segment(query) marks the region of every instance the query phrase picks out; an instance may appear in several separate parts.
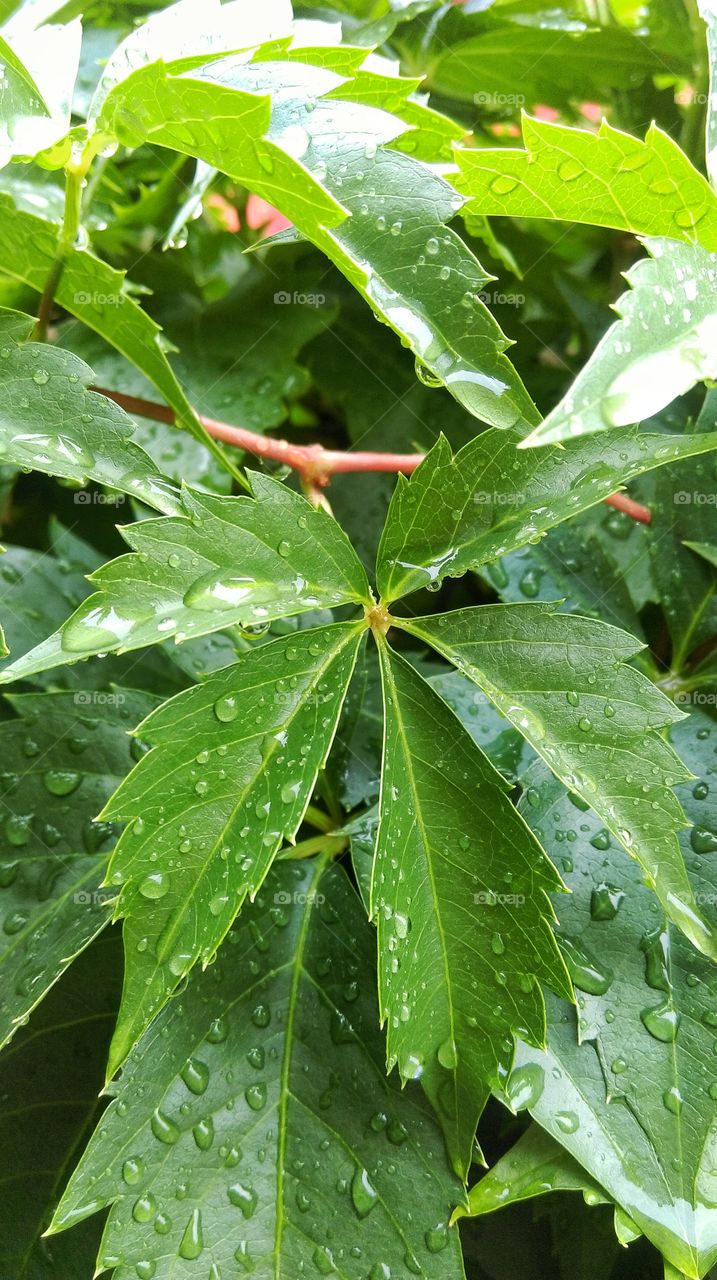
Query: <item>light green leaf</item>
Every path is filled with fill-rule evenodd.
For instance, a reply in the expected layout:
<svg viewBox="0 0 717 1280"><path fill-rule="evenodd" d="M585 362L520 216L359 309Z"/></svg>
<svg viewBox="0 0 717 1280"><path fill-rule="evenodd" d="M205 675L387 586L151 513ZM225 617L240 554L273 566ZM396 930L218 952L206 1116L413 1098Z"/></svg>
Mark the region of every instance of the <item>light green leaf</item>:
<svg viewBox="0 0 717 1280"><path fill-rule="evenodd" d="M126 972L122 1006L110 1056L111 1075L157 1011L199 958L205 965L211 960L246 897L256 893L284 839L292 841L309 803L318 772L328 755L364 629L353 624L337 624L273 641L243 655L235 665L215 673L159 708L137 731L153 747L106 806L101 818L130 822L113 855L106 883L119 889L116 914L125 917Z"/></svg>
<svg viewBox="0 0 717 1280"><path fill-rule="evenodd" d="M447 1226L451 1208L461 1189L447 1168L440 1131L415 1088L402 1091L385 1077L373 982L373 940L358 899L341 869L317 861L277 868L229 938L212 970L193 974L182 1000L170 1002L129 1058L112 1102L71 1180L51 1227L56 1232L111 1204L99 1267L121 1266L118 1275L149 1262L156 1280L170 1280L179 1267L186 1274L339 1275L347 1280L364 1280L373 1267L376 1275L420 1274L428 1280L463 1280L457 1231ZM179 1183L188 1183L179 1201L175 1193Z"/></svg>
<svg viewBox="0 0 717 1280"><path fill-rule="evenodd" d="M459 191L470 198L465 210L476 214L555 219L615 228L642 235L667 237L689 243L698 240L708 250L717 251L717 197L674 140L653 124L648 131L644 142L603 122L598 133L544 122L527 116L523 118L523 137L526 149L459 149L455 152L461 175L452 181Z"/></svg>
<svg viewBox="0 0 717 1280"><path fill-rule="evenodd" d="M175 637L178 642L232 626L258 626L278 618L346 603L371 604L366 573L342 530L331 517L276 480L254 473L252 479L254 497L216 497L185 490L183 516L147 520L122 530L134 553L110 562L90 576L99 587L55 634L4 669L0 681L6 682L95 654L127 651Z"/></svg>
<svg viewBox="0 0 717 1280"><path fill-rule="evenodd" d="M0 69L3 87L0 120L0 167L15 157L33 156L60 138L68 129L72 94L79 64L82 29L79 19L64 25L43 23L34 28L32 13L21 13L0 31Z"/></svg>
<svg viewBox="0 0 717 1280"><path fill-rule="evenodd" d="M717 101L716 97L717 91L717 5L714 0L698 0L699 11L706 24L707 30L707 42L709 54L709 92L707 100L706 147L706 159L707 169L713 188L717 183Z"/></svg>
<svg viewBox="0 0 717 1280"><path fill-rule="evenodd" d="M454 456L444 438L437 443L410 479L398 478L378 553L377 582L383 600L387 602L428 585L436 586L446 577L460 576L524 545L536 542L543 533L603 500L632 478L683 457L701 454L717 448L717 433L671 436L615 430L597 440L567 440L566 445L535 453L516 450L521 438L514 433L483 432Z"/></svg>
<svg viewBox="0 0 717 1280"><path fill-rule="evenodd" d="M538 1122L596 1179L670 1262L688 1277L703 1277L717 1260L717 1233L714 1148L717 1114L713 1020L717 991L715 965L698 954L655 906L654 897L640 882L620 849L606 839L600 821L588 812L577 814L568 796L540 770L525 779L532 787L524 814L560 862L559 832L574 830L565 875L573 894L560 900L561 929L581 992L580 1016L558 1000L549 1004L548 1052L543 1055L520 1045L516 1068L505 1089L516 1108L526 1104ZM717 900L714 859L696 851L708 848L708 833L717 830L717 814L707 781L714 756L715 727L713 720L697 713L670 730L673 744L701 780L681 789L685 807L695 826L683 839L696 896L713 917Z"/></svg>
<svg viewBox="0 0 717 1280"><path fill-rule="evenodd" d="M130 418L115 403L88 390L93 373L80 359L61 349L30 340L35 321L19 312L0 311L0 453L3 463L36 470L84 484L89 478L135 497L168 515L181 511L181 494L158 474L152 459L131 438L134 426Z"/></svg>
<svg viewBox="0 0 717 1280"><path fill-rule="evenodd" d="M379 825L371 891L371 909L378 926L381 1015L388 1025L387 1044L389 1068L397 1063L402 1079L420 1079L441 1118L454 1168L465 1176L471 1161L476 1124L491 1087L510 1066L515 1034L540 1045L544 1040L544 1006L541 981L570 997L570 987L552 936L548 891L560 887L559 877L523 824L508 797L508 786L444 702L403 658L380 645L386 724Z"/></svg>
<svg viewBox="0 0 717 1280"><path fill-rule="evenodd" d="M235 50L249 48L288 33L291 28L292 11L289 0L268 0L259 7L248 6L243 0L223 4L218 0L181 0L152 14L118 45L106 64L89 108L89 125L93 127L109 93L135 70L159 60L168 63L184 60L197 61L223 56Z"/></svg>
<svg viewBox="0 0 717 1280"><path fill-rule="evenodd" d="M484 1177L470 1189L468 1208L458 1207L455 1214L456 1219L466 1216L479 1216L493 1212L503 1207L555 1191L581 1191L590 1204L609 1202L609 1198L597 1182L588 1176L577 1161L553 1138L536 1124L532 1124L506 1155L502 1156Z"/></svg>
<svg viewBox="0 0 717 1280"><path fill-rule="evenodd" d="M17 717L0 723L0 748L4 766L0 782L0 988L0 1046L8 1041L75 957L98 934L110 917L107 905L110 895L100 889L116 830L108 823L93 823L93 818L132 767L133 759L127 726L150 710L156 699L126 690L116 690L111 694L86 692L24 695L10 700Z"/></svg>
<svg viewBox="0 0 717 1280"><path fill-rule="evenodd" d="M400 620L400 626L431 645L475 682L525 737L563 783L598 813L606 827L638 862L668 915L700 950L717 960L717 941L696 907L679 846L678 834L688 823L672 787L691 775L658 731L684 716L644 675L626 664L642 647L633 637L605 623L556 612L556 605L536 604L482 606L420 619Z"/></svg>
<svg viewBox="0 0 717 1280"><path fill-rule="evenodd" d="M228 59L186 76L173 75L160 64L136 72L108 96L99 127L130 147L149 140L211 163L277 207L339 267L385 322L392 326L432 374L474 415L500 427L537 422L537 411L505 352L509 343L479 297L488 277L461 239L445 226L462 202L435 170L387 145L406 133L406 123L385 111L350 101L353 86L330 71L292 61L256 62ZM412 277L421 270L421 287Z"/></svg>
<svg viewBox="0 0 717 1280"><path fill-rule="evenodd" d="M625 275L632 288L614 306L621 319L608 330L564 398L524 443L528 446L559 442L570 437L625 426L652 417L699 382L717 378L715 282L717 278L717 256L696 245L686 246L671 240L645 240L650 257L642 260Z"/></svg>

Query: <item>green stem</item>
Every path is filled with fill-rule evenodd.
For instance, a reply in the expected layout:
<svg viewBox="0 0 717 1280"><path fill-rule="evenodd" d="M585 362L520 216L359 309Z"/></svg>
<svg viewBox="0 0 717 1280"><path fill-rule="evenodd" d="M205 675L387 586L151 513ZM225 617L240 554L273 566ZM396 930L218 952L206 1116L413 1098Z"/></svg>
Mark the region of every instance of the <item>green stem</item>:
<svg viewBox="0 0 717 1280"><path fill-rule="evenodd" d="M342 835L321 835L312 837L293 846L288 846L278 855L281 860L295 860L307 858L320 853L325 853L332 857L336 857L345 850L349 842L348 836Z"/></svg>
<svg viewBox="0 0 717 1280"><path fill-rule="evenodd" d="M706 140L705 135L705 104L708 99L710 88L710 76L705 25L700 13L696 0L686 0L686 7L690 22L696 53L696 58L693 73L694 99L686 109L680 142L681 147L696 166L701 167L704 161Z"/></svg>
<svg viewBox="0 0 717 1280"><path fill-rule="evenodd" d="M304 816L304 821L316 829L325 833L332 833L335 829L335 821L331 816L313 805L309 805Z"/></svg>
<svg viewBox="0 0 717 1280"><path fill-rule="evenodd" d="M55 258L51 266L41 297L35 336L39 341L46 341L55 296L64 268L67 257L75 247L79 233L82 195L82 187L87 167L83 162L75 163L71 162L66 169L65 201L63 223L60 231Z"/></svg>

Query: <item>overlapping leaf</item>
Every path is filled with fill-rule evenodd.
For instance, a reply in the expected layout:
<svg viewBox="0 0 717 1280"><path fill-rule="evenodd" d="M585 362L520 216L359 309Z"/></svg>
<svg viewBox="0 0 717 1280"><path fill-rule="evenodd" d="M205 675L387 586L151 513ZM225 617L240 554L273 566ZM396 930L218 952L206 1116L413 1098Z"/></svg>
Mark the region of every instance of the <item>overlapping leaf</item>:
<svg viewBox="0 0 717 1280"><path fill-rule="evenodd" d="M4 1156L3 1196L0 1205L0 1270L13 1280L43 1280L54 1271L65 1280L76 1280L91 1275L100 1235L96 1223L88 1223L66 1237L50 1242L42 1238L78 1147L102 1110L98 1095L102 1085L104 1063L119 992L121 967L118 940L107 933L80 957L34 1014L28 1028L19 1031L12 1045L0 1056L0 1091L13 1105L4 1105L0 1122L0 1139Z"/></svg>
<svg viewBox="0 0 717 1280"><path fill-rule="evenodd" d="M236 625L257 626L280 617L351 602L371 603L365 572L345 535L332 518L278 482L255 473L252 480L255 497L215 497L187 491L184 496L184 515L141 522L123 531L134 552L109 563L90 577L101 589L89 597L59 631L4 669L2 678L5 682L98 653L125 652L175 636L178 642Z"/></svg>
<svg viewBox="0 0 717 1280"><path fill-rule="evenodd" d="M276 62L227 59L186 75L173 75L159 64L136 72L108 96L98 128L133 147L148 139L213 164L276 206L336 263L386 323L391 325L432 372L470 412L501 428L538 420L534 405L505 353L508 342L478 296L488 277L459 237L444 226L460 205L460 199L434 170L386 145L406 132L406 123L385 111L350 101L352 87L331 71L292 61Z"/></svg>
<svg viewBox="0 0 717 1280"><path fill-rule="evenodd" d="M88 478L130 494L168 515L181 511L181 495L158 474L152 459L131 438L134 428L130 418L115 403L87 390L93 373L80 359L58 348L30 341L34 320L17 312L0 311L0 455L5 463L30 468L84 484Z"/></svg>
<svg viewBox="0 0 717 1280"><path fill-rule="evenodd" d="M453 183L469 200L465 210L482 215L507 215L524 218L546 218L615 228L647 236L667 237L692 244L696 239L708 250L717 251L717 198L702 174L695 169L677 143L655 125L649 129L644 142L603 122L598 133L523 117L523 137L526 149L459 149L456 153L460 174Z"/></svg>
<svg viewBox="0 0 717 1280"><path fill-rule="evenodd" d="M167 359L160 329L128 291L124 272L115 269L84 248L73 248L65 257L63 270L55 291L56 301L69 312L103 337L145 374L176 413L177 421L221 457L219 448L203 429L176 378ZM5 274L42 292L52 269L57 250L58 226L14 204L9 195L0 192L0 260Z"/></svg>
<svg viewBox="0 0 717 1280"><path fill-rule="evenodd" d="M456 1230L448 1227L450 1209L461 1190L447 1168L440 1132L414 1087L404 1092L386 1079L372 981L372 937L359 901L342 871L319 861L274 871L254 905L245 912L211 971L193 975L182 999L171 1002L129 1058L112 1103L72 1179L54 1218L54 1231L112 1205L99 1259L100 1268L115 1267L118 1280L143 1270L159 1280L178 1274L330 1275L363 1280L373 1268L375 1276L423 1275L428 1280L460 1280L463 1275Z"/></svg>
<svg viewBox="0 0 717 1280"><path fill-rule="evenodd" d="M584 22L585 12L576 6L481 4L464 12L444 10L441 25L426 32L427 50L420 50L427 62L428 84L433 92L490 110L547 102L567 108L573 100L583 101L587 95L600 97L615 88L627 90L640 84L648 75L687 67L680 44L658 54L648 39L612 24L600 27L590 9L591 23Z"/></svg>
<svg viewBox="0 0 717 1280"><path fill-rule="evenodd" d="M633 477L680 458L714 450L717 446L717 433L677 436L641 434L615 430L596 441L568 440L564 449L543 450L538 454L516 450L520 438L514 433L484 432L453 456L447 442L441 439L409 481L399 478L380 544L376 579L383 599L389 601L427 585L436 586L444 577L461 575L536 539L553 527L600 502Z"/></svg>
<svg viewBox="0 0 717 1280"><path fill-rule="evenodd" d="M79 62L82 28L78 19L62 25L33 20L33 14L20 12L0 31L0 67L3 88L0 118L0 167L15 157L33 156L63 135L69 124L71 98Z"/></svg>
<svg viewBox="0 0 717 1280"><path fill-rule="evenodd" d="M454 1166L465 1175L470 1164L476 1124L491 1087L511 1063L514 1034L541 1044L545 1033L541 981L570 996L570 988L552 937L548 890L560 888L559 876L527 832L508 796L506 783L463 729L454 714L405 660L381 645L386 726L379 823L370 904L378 925L381 1012L388 1025L387 1043L389 1067L397 1063L403 1079L420 1079L441 1117Z"/></svg>
<svg viewBox="0 0 717 1280"><path fill-rule="evenodd" d="M294 838L310 799L318 771L327 758L364 629L353 624L335 624L271 642L243 655L237 664L215 673L158 709L138 730L152 748L103 810L102 819L130 821L113 855L107 881L119 891L116 913L125 917L126 979L122 1005L109 1065L113 1071L183 976L200 958L205 964L212 958L246 896L256 894L282 841Z"/></svg>
<svg viewBox="0 0 717 1280"><path fill-rule="evenodd" d="M559 442L567 438L628 425L653 416L699 382L717 377L715 350L717 323L714 290L717 277L717 256L696 245L684 246L673 240L645 240L650 255L625 275L632 288L615 306L621 319L609 329L561 402L524 443L534 445Z"/></svg>
<svg viewBox="0 0 717 1280"><path fill-rule="evenodd" d="M93 824L94 817L132 766L134 758L126 729L153 706L155 698L117 689L112 693L30 694L11 699L18 718L0 722L0 741L3 763L0 779L0 974L0 1044L5 1043L74 958L107 923L109 894L100 890L116 829L108 823Z"/></svg>
<svg viewBox="0 0 717 1280"><path fill-rule="evenodd" d="M548 1053L541 1054L521 1046L517 1066L506 1084L507 1095L515 1107L528 1106L536 1119L613 1198L682 1275L703 1277L717 1258L714 1140L717 1111L714 1064L715 970L655 908L655 902L593 814L576 811L568 796L542 772L531 775L525 815L554 855L569 848L570 864L564 870L572 894L557 904L574 979L581 989L580 1016L557 1000L549 1006ZM716 815L707 780L712 767L715 726L711 720L698 714L671 730L672 740L700 780L683 789L684 804L695 825L684 841L697 898L713 913L716 896L714 862ZM575 835L568 846L560 843L568 831Z"/></svg>
<svg viewBox="0 0 717 1280"><path fill-rule="evenodd" d="M556 612L555 605L535 604L484 606L419 619L401 620L400 625L433 646L475 682L542 756L558 777L598 813L605 825L638 862L667 913L701 951L717 959L717 941L695 905L677 836L688 823L672 787L690 774L658 730L684 717L644 675L626 664L642 646L632 636L604 623Z"/></svg>

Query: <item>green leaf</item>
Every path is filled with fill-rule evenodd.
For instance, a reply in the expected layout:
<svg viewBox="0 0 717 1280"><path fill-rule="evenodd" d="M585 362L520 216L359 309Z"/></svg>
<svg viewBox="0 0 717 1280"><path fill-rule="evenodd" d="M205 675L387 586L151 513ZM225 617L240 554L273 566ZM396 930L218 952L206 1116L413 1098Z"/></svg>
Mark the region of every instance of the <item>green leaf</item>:
<svg viewBox="0 0 717 1280"><path fill-rule="evenodd" d="M104 1061L119 993L120 977L118 940L107 934L78 958L34 1015L28 1028L23 1028L0 1058L0 1091L13 1105L4 1105L0 1119L0 1140L4 1154L3 1196L0 1205L0 1271L11 1280L48 1280L53 1273L67 1280L84 1280L91 1276L100 1234L95 1223L88 1224L72 1235L50 1242L42 1237L78 1148L102 1111L98 1096L103 1080Z"/></svg>
<svg viewBox="0 0 717 1280"><path fill-rule="evenodd" d="M571 867L564 872L573 894L561 900L560 917L574 979L582 986L580 1016L557 1000L549 1009L548 1051L544 1055L520 1046L516 1068L506 1090L516 1107L527 1104L535 1118L605 1189L672 1264L688 1277L704 1276L717 1259L714 1170L715 1099L714 1010L717 993L714 965L698 954L655 906L654 897L640 882L620 849L607 841L599 820L587 812L577 815L568 796L542 772L529 777L532 802L525 805L525 816L555 854L569 848ZM696 713L671 730L672 742L700 780L681 790L685 806L696 826L684 838L697 899L714 915L716 899L714 859L701 855L717 827L717 815L707 780L712 766L715 731L713 720ZM561 831L576 832L569 846L558 843Z"/></svg>
<svg viewBox="0 0 717 1280"><path fill-rule="evenodd" d="M653 416L700 381L717 378L717 360L714 353L717 330L717 311L714 300L714 284L717 277L717 256L696 245L688 247L669 240L645 240L650 257L641 261L625 275L633 289L614 305L621 319L609 329L563 399L524 443L528 446L558 442L571 437L628 425Z"/></svg>
<svg viewBox="0 0 717 1280"><path fill-rule="evenodd" d="M109 919L107 905L110 895L100 889L116 830L107 823L94 824L93 818L134 763L126 727L150 709L155 699L123 689L108 693L27 694L9 700L18 717L0 722L2 824L0 828L0 990L0 1045L6 1043L75 957L95 937Z"/></svg>
<svg viewBox="0 0 717 1280"><path fill-rule="evenodd" d="M58 348L30 340L35 321L17 312L0 311L0 456L5 464L32 469L85 484L89 478L138 498L168 515L181 511L181 495L158 474L154 462L131 438L135 424L115 403L88 390L93 373L80 359Z"/></svg>
<svg viewBox="0 0 717 1280"><path fill-rule="evenodd" d="M533 746L563 783L598 813L606 827L638 862L668 915L703 953L717 959L717 941L697 910L679 846L678 832L688 824L672 785L689 777L689 772L658 731L684 716L648 679L626 663L643 647L632 636L604 623L556 612L556 605L536 604L482 606L420 619L400 620L400 626L432 646L475 682Z"/></svg>
<svg viewBox="0 0 717 1280"><path fill-rule="evenodd" d="M248 7L242 0L224 4L217 0L178 0L180 1L152 14L121 42L107 61L91 102L88 115L91 126L100 114L109 93L135 70L161 59L166 63L184 60L194 61L223 56L237 49L248 48L288 33L291 27L291 6L284 0L268 0L259 8Z"/></svg>
<svg viewBox="0 0 717 1280"><path fill-rule="evenodd" d="M447 441L441 439L409 480L399 478L390 507L378 554L377 581L382 599L387 602L425 586L437 586L443 578L462 575L521 546L536 542L546 531L600 502L631 478L680 458L717 449L717 433L670 436L616 430L596 441L568 440L564 449L557 447L537 454L515 450L520 441L514 433L483 432L453 456Z"/></svg>
<svg viewBox="0 0 717 1280"><path fill-rule="evenodd" d="M252 480L254 497L216 497L185 491L183 516L152 519L122 530L135 554L122 556L90 576L100 586L55 634L4 669L0 681L6 682L95 654L127 651L175 637L178 642L232 626L258 626L280 617L348 603L371 603L366 574L344 533L330 516L276 481L254 472Z"/></svg>
<svg viewBox="0 0 717 1280"><path fill-rule="evenodd" d="M610 227L646 236L667 237L692 244L696 239L708 250L717 251L717 196L673 139L653 124L648 131L644 142L603 122L598 133L540 121L527 116L523 118L523 138L526 149L459 149L455 152L461 175L453 181L456 188L470 199L464 210L481 215L506 215L523 218L545 218Z"/></svg>
<svg viewBox="0 0 717 1280"><path fill-rule="evenodd" d="M388 1025L387 1046L389 1068L397 1063L402 1079L419 1079L441 1117L454 1167L465 1176L471 1161L476 1124L491 1087L510 1066L515 1034L539 1044L545 1040L543 981L570 998L570 988L552 936L548 890L560 888L559 877L525 827L509 799L507 785L443 701L403 658L380 645L386 723L380 818L372 882L371 908L378 925L380 1013Z"/></svg>
<svg viewBox="0 0 717 1280"><path fill-rule="evenodd" d="M649 76L685 65L677 50L671 49L666 57L657 55L646 40L614 26L590 29L583 21L568 30L550 20L548 6L540 4L542 22L534 24L519 20L496 25L495 29L476 29L484 14L454 19L455 25L466 29L466 37L448 42L440 29L429 60L428 83L432 92L495 111L528 103L550 103L567 106L571 100L603 96L613 87L628 90ZM495 5L498 15L505 6Z"/></svg>
<svg viewBox="0 0 717 1280"><path fill-rule="evenodd" d="M651 502L652 520L650 549L653 574L672 639L671 672L674 677L682 676L690 655L712 639L717 631L717 577L710 563L709 541L714 533L715 509L714 457L703 457L665 469L660 473ZM714 421L715 395L709 392L697 426L704 428Z"/></svg>
<svg viewBox="0 0 717 1280"><path fill-rule="evenodd" d="M386 111L325 95L334 91L351 98L351 86L329 71L296 62L226 62L178 77L159 64L134 73L107 98L99 127L130 147L148 140L203 159L276 206L339 267L381 318L395 329L426 368L474 415L500 427L537 422L537 410L505 353L508 341L478 296L489 278L460 238L445 226L460 206L460 199L436 172L411 156L385 146L406 132L406 124ZM413 280L413 267L421 267L421 289ZM304 106L307 99L314 105L308 114Z"/></svg>
<svg viewBox="0 0 717 1280"><path fill-rule="evenodd" d="M466 1216L479 1216L493 1212L507 1205L556 1191L580 1191L592 1205L609 1200L600 1185L587 1175L577 1160L572 1156L552 1137L536 1124L532 1124L507 1154L501 1157L485 1176L469 1191L468 1208L459 1205L455 1213L456 1220Z"/></svg>
<svg viewBox="0 0 717 1280"><path fill-rule="evenodd" d="M422 1274L428 1280L463 1280L457 1232L447 1219L461 1189L447 1168L440 1133L416 1089L403 1092L386 1078L371 974L373 941L358 899L342 871L320 861L277 869L231 936L212 970L194 975L180 1001L171 1001L130 1057L110 1106L72 1178L53 1221L55 1232L111 1204L99 1265L129 1270L155 1263L154 1280L167 1280L180 1269L188 1275L241 1275L249 1268L259 1275L338 1274L348 1280L363 1280L374 1267L376 1275Z"/></svg>
<svg viewBox="0 0 717 1280"><path fill-rule="evenodd" d="M4 28L0 38L0 65L3 87L0 127L0 167L15 157L33 156L60 138L66 132L70 119L70 104L79 61L82 29L78 20L64 25L39 24L35 29L32 15L20 14Z"/></svg>
<svg viewBox="0 0 717 1280"><path fill-rule="evenodd" d="M76 248L66 253L62 273L55 291L57 303L103 337L143 372L177 414L177 423L195 435L222 458L221 451L199 422L168 362L159 327L131 296L124 272L111 267L86 249ZM4 273L41 293L53 267L57 250L58 229L53 223L15 206L10 196L0 192L0 257Z"/></svg>
<svg viewBox="0 0 717 1280"><path fill-rule="evenodd" d="M210 962L247 895L255 896L284 840L293 841L330 748L364 629L354 624L336 624L265 644L161 706L137 731L152 747L103 810L102 819L131 822L117 844L106 882L120 891L115 914L125 916L126 975L122 1006L110 1058L110 1075L197 959Z"/></svg>
<svg viewBox="0 0 717 1280"><path fill-rule="evenodd" d="M714 0L698 0L698 8L707 28L707 42L709 58L709 93L707 97L706 152L706 166L713 188L717 182L717 102L715 96L717 92L717 6Z"/></svg>

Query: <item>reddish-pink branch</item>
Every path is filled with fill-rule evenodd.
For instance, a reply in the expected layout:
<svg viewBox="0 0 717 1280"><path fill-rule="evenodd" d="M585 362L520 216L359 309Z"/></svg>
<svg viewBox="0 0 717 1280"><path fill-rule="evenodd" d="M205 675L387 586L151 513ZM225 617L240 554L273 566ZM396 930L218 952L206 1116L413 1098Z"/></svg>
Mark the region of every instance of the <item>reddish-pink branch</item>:
<svg viewBox="0 0 717 1280"><path fill-rule="evenodd" d="M316 488L327 487L333 474L360 472L391 472L412 473L424 459L422 453L402 454L367 451L343 451L327 449L319 444L300 445L221 422L206 416L197 415L211 437L259 456L281 462L296 471L307 485ZM137 397L100 387L93 387L95 391L113 400L128 412L151 420L174 423L176 414L166 406ZM644 524L651 524L650 510L623 494L615 494L605 499L606 503Z"/></svg>

